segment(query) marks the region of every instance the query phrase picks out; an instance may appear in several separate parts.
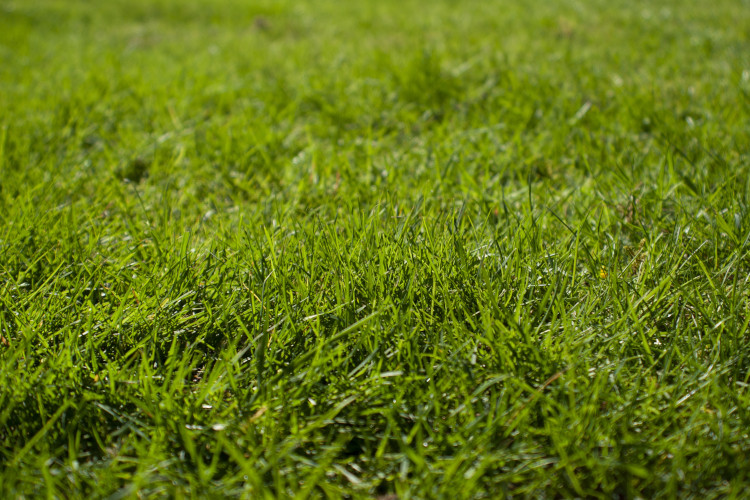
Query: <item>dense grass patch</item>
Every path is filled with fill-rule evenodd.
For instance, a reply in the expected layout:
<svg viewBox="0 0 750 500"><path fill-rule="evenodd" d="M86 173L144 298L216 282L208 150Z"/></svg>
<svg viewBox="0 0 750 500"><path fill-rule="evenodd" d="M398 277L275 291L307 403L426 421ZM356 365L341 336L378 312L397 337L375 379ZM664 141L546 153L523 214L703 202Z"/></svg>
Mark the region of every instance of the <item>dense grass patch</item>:
<svg viewBox="0 0 750 500"><path fill-rule="evenodd" d="M322 2L9 0L0 5L0 485L3 497L176 496L472 498L489 497L718 497L741 494L750 484L750 347L750 5L747 1L581 2L438 1Z"/></svg>

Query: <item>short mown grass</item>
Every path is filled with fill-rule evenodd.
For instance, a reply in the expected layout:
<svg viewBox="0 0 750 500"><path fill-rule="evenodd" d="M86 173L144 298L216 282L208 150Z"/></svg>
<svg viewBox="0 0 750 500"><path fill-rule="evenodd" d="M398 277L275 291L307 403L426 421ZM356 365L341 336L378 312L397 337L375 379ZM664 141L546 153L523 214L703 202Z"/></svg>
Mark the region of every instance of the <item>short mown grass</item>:
<svg viewBox="0 0 750 500"><path fill-rule="evenodd" d="M432 498L579 497L589 498L740 497L750 486L750 6L746 0L527 2L493 1L151 1L9 0L0 3L0 490L2 498L73 497Z"/></svg>

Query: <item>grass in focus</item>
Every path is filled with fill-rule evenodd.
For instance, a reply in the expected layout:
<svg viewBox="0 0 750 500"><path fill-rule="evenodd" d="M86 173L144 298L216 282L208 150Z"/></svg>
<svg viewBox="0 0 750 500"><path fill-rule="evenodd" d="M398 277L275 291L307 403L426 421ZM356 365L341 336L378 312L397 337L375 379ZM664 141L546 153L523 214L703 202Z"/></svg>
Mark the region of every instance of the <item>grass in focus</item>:
<svg viewBox="0 0 750 500"><path fill-rule="evenodd" d="M750 5L747 1L579 2L425 2L157 1L9 0L0 4L0 485L3 498L179 496L471 498L494 497L722 497L742 494L750 484L750 334Z"/></svg>

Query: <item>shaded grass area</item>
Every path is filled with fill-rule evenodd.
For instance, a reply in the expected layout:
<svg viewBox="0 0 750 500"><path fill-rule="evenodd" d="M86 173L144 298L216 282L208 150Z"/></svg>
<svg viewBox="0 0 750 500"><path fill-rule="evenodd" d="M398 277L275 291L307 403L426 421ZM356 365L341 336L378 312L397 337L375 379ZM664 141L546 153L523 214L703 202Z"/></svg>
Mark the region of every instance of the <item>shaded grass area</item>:
<svg viewBox="0 0 750 500"><path fill-rule="evenodd" d="M357 497L397 494L399 498L722 496L742 493L748 484L748 325L750 82L748 2L585 2L558 7L542 2L384 2L347 5L331 2L108 2L5 2L0 10L0 487L6 496L168 496Z"/></svg>

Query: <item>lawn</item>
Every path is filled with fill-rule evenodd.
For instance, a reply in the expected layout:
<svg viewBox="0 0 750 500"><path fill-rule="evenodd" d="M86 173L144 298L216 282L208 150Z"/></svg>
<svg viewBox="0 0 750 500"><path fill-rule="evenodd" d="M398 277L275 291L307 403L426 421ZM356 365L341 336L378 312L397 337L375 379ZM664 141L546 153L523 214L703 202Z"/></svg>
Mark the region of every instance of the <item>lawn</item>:
<svg viewBox="0 0 750 500"><path fill-rule="evenodd" d="M164 0L1 0L0 5L0 497L7 498L247 497L252 498L710 498L740 497L750 489L750 6L747 0L418 1Z"/></svg>

